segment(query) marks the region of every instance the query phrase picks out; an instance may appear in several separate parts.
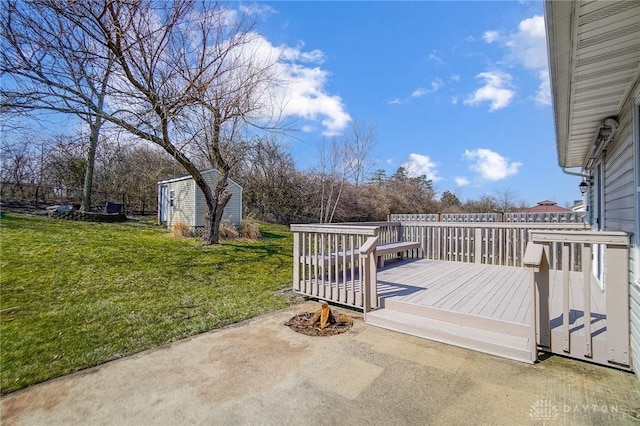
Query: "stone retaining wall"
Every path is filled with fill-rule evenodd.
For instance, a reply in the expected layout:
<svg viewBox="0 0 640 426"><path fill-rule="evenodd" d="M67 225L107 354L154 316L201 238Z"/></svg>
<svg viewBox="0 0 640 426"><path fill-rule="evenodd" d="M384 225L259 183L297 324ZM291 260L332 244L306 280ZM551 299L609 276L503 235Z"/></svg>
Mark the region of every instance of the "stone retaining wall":
<svg viewBox="0 0 640 426"><path fill-rule="evenodd" d="M76 210L72 210L68 212L61 212L53 211L48 213L48 216L52 218L66 220L85 221L90 222L111 223L122 222L126 221L126 215L122 213L111 214L87 212L83 212Z"/></svg>

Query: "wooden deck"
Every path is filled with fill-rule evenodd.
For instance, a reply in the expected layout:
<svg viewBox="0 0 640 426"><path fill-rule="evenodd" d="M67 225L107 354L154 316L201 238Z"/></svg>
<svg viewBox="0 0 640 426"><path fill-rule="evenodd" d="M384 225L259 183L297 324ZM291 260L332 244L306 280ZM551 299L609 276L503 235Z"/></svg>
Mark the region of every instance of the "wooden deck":
<svg viewBox="0 0 640 426"><path fill-rule="evenodd" d="M533 362L532 352L536 344L532 328L532 298L530 294L530 273L527 268L453 262L424 259L411 259L406 261L393 263L378 272L378 293L381 308L366 314L365 321L369 324L433 340L525 362ZM600 289L592 285L592 309L591 316L594 357L606 356L605 352L606 317L604 313L604 298ZM582 282L580 273L571 273L571 293L570 338L573 347L581 345L584 325L582 305ZM553 273L550 302L550 325L554 352L561 353L563 322L561 299L561 273ZM588 359L568 353L565 355Z"/></svg>

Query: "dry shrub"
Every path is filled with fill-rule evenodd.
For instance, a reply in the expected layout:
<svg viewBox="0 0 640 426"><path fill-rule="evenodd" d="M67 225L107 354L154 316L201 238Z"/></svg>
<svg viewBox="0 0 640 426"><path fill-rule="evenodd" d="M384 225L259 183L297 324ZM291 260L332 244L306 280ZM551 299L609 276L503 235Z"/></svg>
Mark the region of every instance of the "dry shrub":
<svg viewBox="0 0 640 426"><path fill-rule="evenodd" d="M229 240L237 238L239 234L235 227L231 222L227 220L223 220L220 224L219 233L221 239Z"/></svg>
<svg viewBox="0 0 640 426"><path fill-rule="evenodd" d="M175 224L174 224L172 228L171 235L174 237L183 238L187 238L192 236L192 231L190 227L183 221L180 221Z"/></svg>
<svg viewBox="0 0 640 426"><path fill-rule="evenodd" d="M251 240L256 240L260 239L261 235L257 224L249 222L243 222L239 233L241 238L245 238Z"/></svg>

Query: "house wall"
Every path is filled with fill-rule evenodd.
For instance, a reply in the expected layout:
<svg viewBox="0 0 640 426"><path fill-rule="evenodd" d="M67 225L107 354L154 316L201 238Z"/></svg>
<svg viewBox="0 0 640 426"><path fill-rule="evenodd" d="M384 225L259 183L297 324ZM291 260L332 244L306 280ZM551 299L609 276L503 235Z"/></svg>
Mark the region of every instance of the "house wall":
<svg viewBox="0 0 640 426"><path fill-rule="evenodd" d="M618 116L619 127L613 141L607 149L604 160L604 230L611 231L623 231L630 234L632 246L630 253L629 271L630 281L630 308L631 330L632 362L636 373L640 375L640 291L637 274L638 250L637 243L638 217L639 213L636 184L638 171L636 167L638 163L635 157L636 145L633 139L637 138L638 115L635 110L636 106L636 98L633 94L638 93L640 86L637 79Z"/></svg>
<svg viewBox="0 0 640 426"><path fill-rule="evenodd" d="M167 183L167 188L167 227L170 228L178 222L184 222L189 226L193 226L194 222L194 201L194 184L192 179L186 179ZM173 190L173 206L171 206L171 193Z"/></svg>
<svg viewBox="0 0 640 426"><path fill-rule="evenodd" d="M631 265L630 304L631 352L632 362L637 376L640 378L640 81L636 81L635 90L631 93L635 93L634 99L631 106L634 112L633 117L631 136L635 145L632 153L634 158L635 168L635 180L636 200L635 209L636 231L635 238L632 239L631 259L630 260Z"/></svg>
<svg viewBox="0 0 640 426"><path fill-rule="evenodd" d="M236 183L229 180L228 189L232 194L232 196L224 210L223 216L223 220L228 220L236 226L240 226L242 218L242 188ZM197 194L196 201L195 226L198 227L203 227L206 213L206 205L204 195L200 189L196 186ZM207 172L203 175L205 180L211 187L215 185L220 175L218 171L212 170Z"/></svg>

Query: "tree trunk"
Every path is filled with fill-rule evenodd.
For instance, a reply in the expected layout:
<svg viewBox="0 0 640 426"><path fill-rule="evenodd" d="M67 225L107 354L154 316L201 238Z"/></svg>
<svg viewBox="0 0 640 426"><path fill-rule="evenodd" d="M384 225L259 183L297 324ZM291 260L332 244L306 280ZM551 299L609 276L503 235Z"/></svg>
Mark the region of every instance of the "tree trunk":
<svg viewBox="0 0 640 426"><path fill-rule="evenodd" d="M96 148L99 131L97 123L91 126L89 141L89 148L87 156L87 166L84 179L83 191L82 194L81 211L88 212L91 210L91 196L93 181Z"/></svg>
<svg viewBox="0 0 640 426"><path fill-rule="evenodd" d="M91 198L95 160L97 146L101 128L104 122L102 117L98 115L95 119L95 121L88 120L90 129L89 142L89 149L87 155L87 167L86 169L82 196L81 211L89 212L91 209ZM102 111L106 89L106 85L110 71L110 67L107 71L102 84L102 91L98 96L98 107L100 111Z"/></svg>
<svg viewBox="0 0 640 426"><path fill-rule="evenodd" d="M205 217L205 225L203 239L204 245L218 244L220 239L220 227L225 207L231 198L232 194L225 192L220 200L214 200L212 204L207 203L207 211Z"/></svg>

